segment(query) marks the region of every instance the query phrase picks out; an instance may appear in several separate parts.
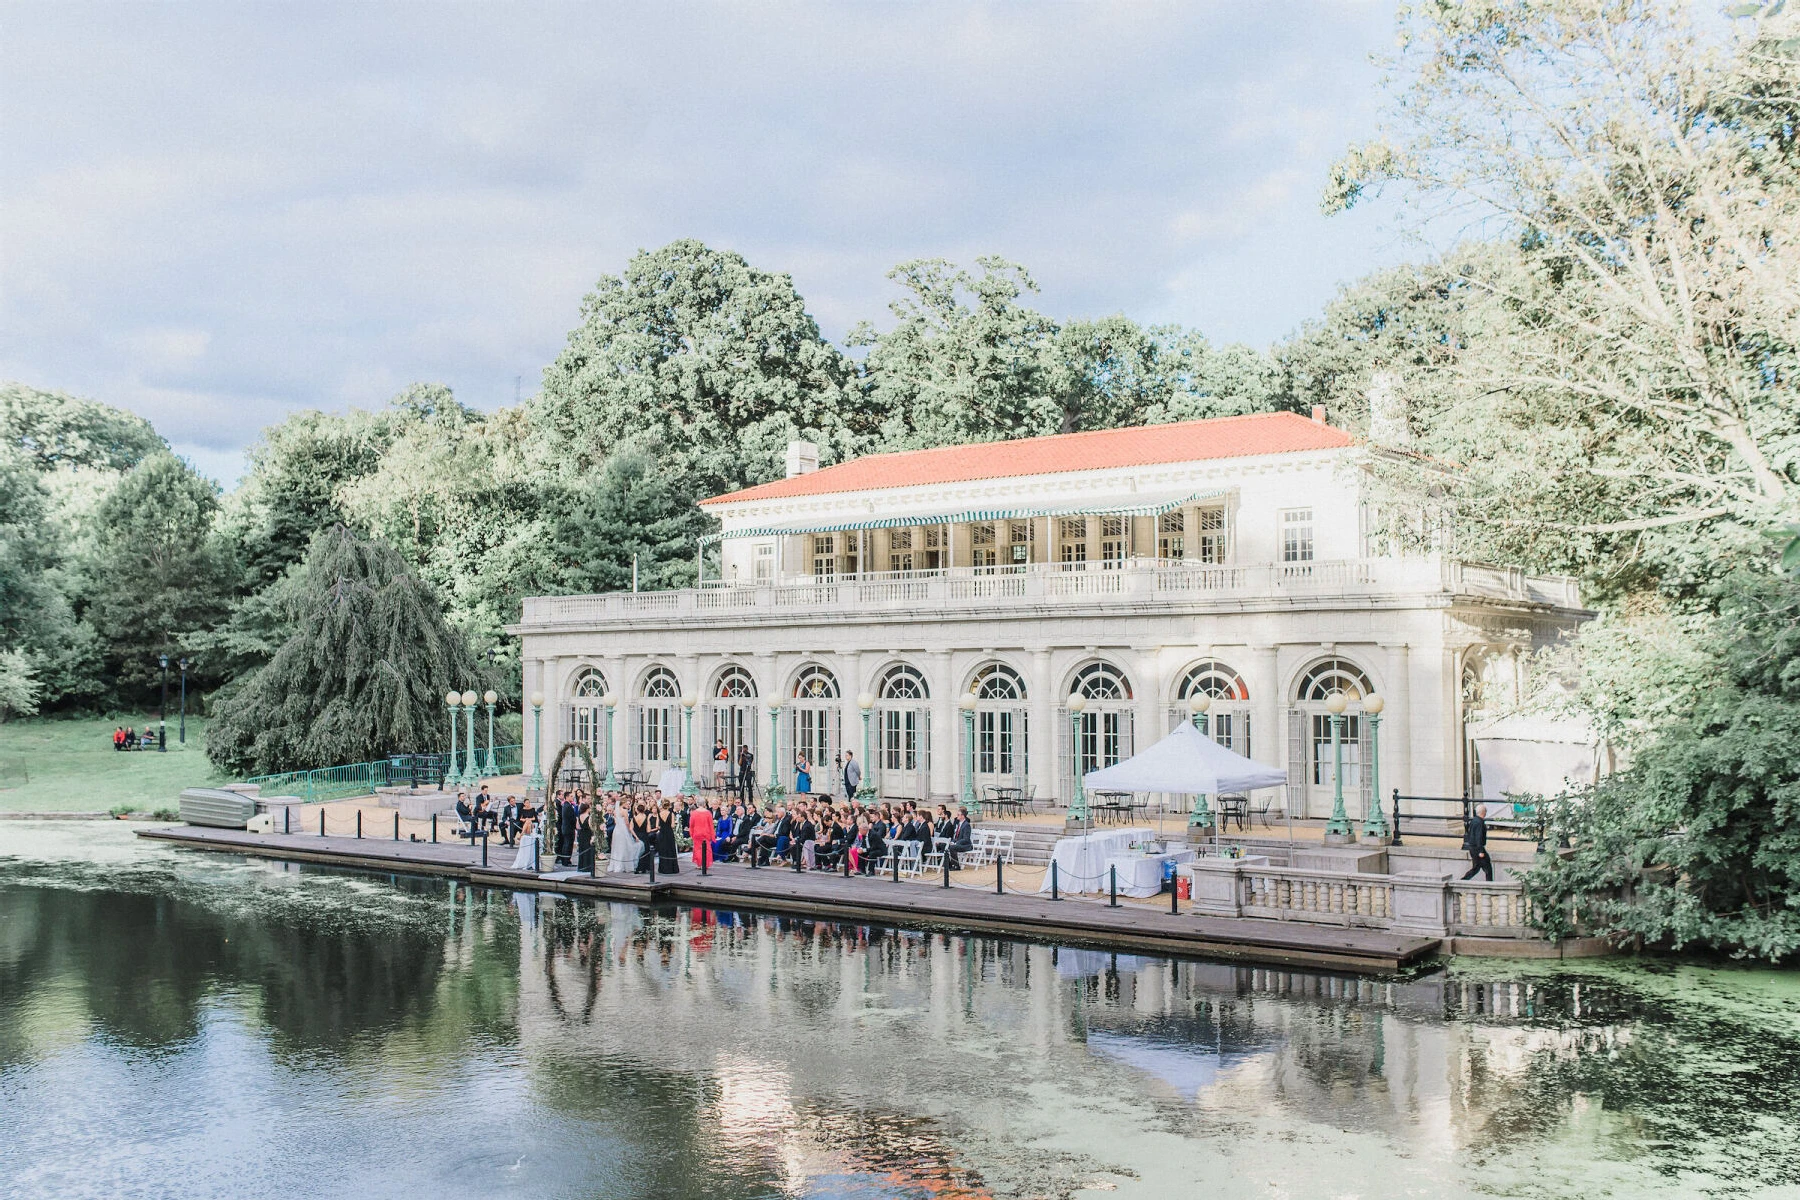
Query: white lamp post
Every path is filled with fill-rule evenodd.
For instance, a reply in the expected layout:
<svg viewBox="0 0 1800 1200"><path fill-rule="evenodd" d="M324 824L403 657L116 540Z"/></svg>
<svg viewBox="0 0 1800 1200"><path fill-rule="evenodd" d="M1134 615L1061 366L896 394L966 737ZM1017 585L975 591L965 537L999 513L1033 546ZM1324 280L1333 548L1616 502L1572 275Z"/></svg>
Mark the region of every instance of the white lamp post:
<svg viewBox="0 0 1800 1200"><path fill-rule="evenodd" d="M1328 845L1342 845L1354 843L1355 838L1346 813L1343 786L1343 767L1342 736L1348 699L1342 691L1334 690L1327 698L1325 706L1330 716L1334 762L1334 802L1332 814L1325 827L1324 842Z"/></svg>
<svg viewBox="0 0 1800 1200"><path fill-rule="evenodd" d="M769 754L769 776L765 791L766 800L779 803L785 796L785 789L780 780L779 767L780 746L779 735L779 720L782 707L782 701L780 695L771 695L766 701L770 716L771 728L771 740Z"/></svg>
<svg viewBox="0 0 1800 1200"><path fill-rule="evenodd" d="M1212 699L1203 691L1196 691L1188 700L1190 715L1196 729L1204 735L1210 736L1207 713ZM1205 793L1196 793L1190 824L1198 828L1211 828L1215 826L1215 818L1210 806L1210 801Z"/></svg>
<svg viewBox="0 0 1800 1200"><path fill-rule="evenodd" d="M862 780L855 797L858 803L865 804L873 802L878 796L873 783L874 764L871 757L870 724L872 710L876 702L875 696L867 691L859 694L857 702L861 714L863 759L862 768Z"/></svg>
<svg viewBox="0 0 1800 1200"><path fill-rule="evenodd" d="M614 712L619 698L616 692L608 691L602 698L606 722L606 771L603 786L607 791L616 791L619 786L614 767Z"/></svg>
<svg viewBox="0 0 1800 1200"><path fill-rule="evenodd" d="M532 693L530 700L533 709L534 721L534 770L528 782L528 791L541 795L545 791L546 781L542 770L541 751L541 716L545 698L541 691Z"/></svg>
<svg viewBox="0 0 1800 1200"><path fill-rule="evenodd" d="M698 697L690 692L680 697L685 717L684 744L686 754L685 771L685 780L680 795L688 797L696 796L698 791L695 779L693 733L693 717L694 709L698 702Z"/></svg>
<svg viewBox="0 0 1800 1200"><path fill-rule="evenodd" d="M974 785L975 765L974 727L977 697L971 693L961 697L958 702L964 725L965 740L963 802L974 816L980 816L979 803Z"/></svg>
<svg viewBox="0 0 1800 1200"><path fill-rule="evenodd" d="M450 721L451 743L449 759L443 784L444 791L452 791L462 782L458 764L457 738L460 713L461 693L453 690L446 693L445 702L450 711Z"/></svg>
<svg viewBox="0 0 1800 1200"><path fill-rule="evenodd" d="M1379 694L1371 693L1363 698L1362 707L1370 726L1370 760L1366 767L1370 773L1370 800L1366 806L1362 829L1363 839L1385 842L1390 838L1390 831L1381 803L1381 793L1379 783L1379 728L1385 701Z"/></svg>
<svg viewBox="0 0 1800 1200"><path fill-rule="evenodd" d="M1068 819L1073 823L1086 824L1090 818L1082 776L1081 715L1085 708L1086 699L1080 692L1068 696L1067 703L1071 721L1071 754L1074 780Z"/></svg>
<svg viewBox="0 0 1800 1200"><path fill-rule="evenodd" d="M474 786L479 782L480 776L477 760L474 731L474 716L479 697L472 689L463 692L461 698L466 714L465 731L466 735L464 783L469 786Z"/></svg>
<svg viewBox="0 0 1800 1200"><path fill-rule="evenodd" d="M494 751L494 735L493 724L495 708L499 696L494 690L488 689L482 697L486 709L487 721L487 753L483 772L489 776L496 776L500 774Z"/></svg>

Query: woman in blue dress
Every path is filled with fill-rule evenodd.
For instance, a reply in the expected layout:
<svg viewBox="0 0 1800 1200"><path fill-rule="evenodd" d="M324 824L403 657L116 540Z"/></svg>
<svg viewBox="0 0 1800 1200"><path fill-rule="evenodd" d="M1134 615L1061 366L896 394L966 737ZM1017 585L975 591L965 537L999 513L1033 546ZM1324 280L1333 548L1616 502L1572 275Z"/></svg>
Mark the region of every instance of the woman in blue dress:
<svg viewBox="0 0 1800 1200"><path fill-rule="evenodd" d="M795 765L795 791L800 794L811 794L811 767L804 754L797 754Z"/></svg>

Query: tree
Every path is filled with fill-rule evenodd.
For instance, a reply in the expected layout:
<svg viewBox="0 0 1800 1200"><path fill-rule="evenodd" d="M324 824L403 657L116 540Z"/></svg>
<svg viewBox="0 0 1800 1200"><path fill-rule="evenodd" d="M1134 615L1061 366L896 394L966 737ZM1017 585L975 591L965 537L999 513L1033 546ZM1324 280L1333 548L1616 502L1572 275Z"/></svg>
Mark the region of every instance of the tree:
<svg viewBox="0 0 1800 1200"><path fill-rule="evenodd" d="M156 656L182 654L192 633L213 628L228 612L235 575L212 531L219 504L216 487L171 453L159 452L140 463L102 503L96 515L97 543L94 560L86 566L90 601L87 617L100 636L109 673L123 698L137 700L160 676ZM202 683L216 677L203 670Z"/></svg>
<svg viewBox="0 0 1800 1200"><path fill-rule="evenodd" d="M630 441L615 451L599 474L572 487L558 504L549 524L553 575L545 581L553 592L584 593L627 590L632 586L634 558L637 566L639 586L649 590L689 586L695 582L695 549L698 538L707 532L713 521L695 505L696 497L676 486L665 472L658 471L654 446Z"/></svg>
<svg viewBox="0 0 1800 1200"><path fill-rule="evenodd" d="M691 480L697 493L711 495L780 476L787 442L801 437L818 443L827 462L854 445L858 429L856 396L846 391L849 364L822 336L788 275L759 271L735 253L712 250L696 240L683 240L634 256L621 277L604 276L583 302L581 323L544 375L542 390L530 406L535 462L544 471L577 474L595 469L627 438L649 435L660 439L665 469Z"/></svg>
<svg viewBox="0 0 1800 1200"><path fill-rule="evenodd" d="M1800 771L1792 751L1800 741L1800 577L1759 572L1736 575L1722 591L1720 617L1712 632L1713 670L1680 712L1669 714L1629 767L1589 791L1553 804L1553 824L1572 849L1544 861L1526 877L1527 888L1554 930L1561 933L1571 915L1602 932L1680 947L1696 944L1739 956L1778 960L1800 952Z"/></svg>
<svg viewBox="0 0 1800 1200"><path fill-rule="evenodd" d="M442 698L450 688L466 688L480 680L480 671L461 634L446 621L434 593L409 570L398 552L383 542L362 540L341 525L319 534L307 558L302 587L294 599L295 629L267 664L212 698L207 753L221 769L246 776L364 761L394 753L439 749L445 716Z"/></svg>
<svg viewBox="0 0 1800 1200"><path fill-rule="evenodd" d="M1577 551L1648 561L1648 583L1670 575L1691 591L1760 546L1761 533L1800 504L1800 406L1793 391L1800 326L1800 140L1792 14L1770 4L1755 32L1721 37L1701 7L1654 0L1488 0L1482 3L1420 5L1406 11L1397 76L1405 81L1384 137L1351 150L1335 169L1325 207L1344 208L1388 184L1405 190L1437 214L1485 221L1504 251L1455 274L1485 334L1448 345L1439 389L1457 401L1423 429L1428 445L1437 430L1481 430L1490 455L1434 484L1469 496L1456 510L1468 533L1481 523L1566 534ZM1498 494L1513 501L1500 513L1484 501Z"/></svg>
<svg viewBox="0 0 1800 1200"><path fill-rule="evenodd" d="M106 405L15 383L0 384L0 438L25 452L44 471L60 468L87 468L124 473L150 455L167 448L146 419Z"/></svg>

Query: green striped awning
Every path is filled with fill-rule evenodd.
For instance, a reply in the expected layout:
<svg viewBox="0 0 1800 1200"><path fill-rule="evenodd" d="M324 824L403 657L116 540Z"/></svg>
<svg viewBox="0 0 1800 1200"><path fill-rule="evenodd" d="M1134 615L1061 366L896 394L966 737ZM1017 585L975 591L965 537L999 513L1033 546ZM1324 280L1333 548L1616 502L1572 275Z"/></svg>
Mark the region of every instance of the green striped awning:
<svg viewBox="0 0 1800 1200"><path fill-rule="evenodd" d="M1227 493L1217 489L1197 492L1188 491L1141 498L1130 504L1103 506L1075 504L908 514L859 520L824 519L745 528L705 535L699 541L708 544L727 539L758 538L805 534L947 524L981 523L1002 520L1023 520L1042 517L1103 516L1156 516L1202 501L1223 497Z"/></svg>

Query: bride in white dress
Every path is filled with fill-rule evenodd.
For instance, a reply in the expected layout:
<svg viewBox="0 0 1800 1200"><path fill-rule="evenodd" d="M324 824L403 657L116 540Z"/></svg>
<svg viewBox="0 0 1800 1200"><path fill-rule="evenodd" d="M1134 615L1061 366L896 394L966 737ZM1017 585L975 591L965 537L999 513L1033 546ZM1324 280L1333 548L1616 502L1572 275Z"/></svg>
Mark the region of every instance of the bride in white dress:
<svg viewBox="0 0 1800 1200"><path fill-rule="evenodd" d="M634 870L642 848L640 842L631 834L629 807L623 804L615 804L610 811L614 821L608 867L609 873L629 873Z"/></svg>
<svg viewBox="0 0 1800 1200"><path fill-rule="evenodd" d="M534 870L538 868L537 855L539 836L535 818L528 818L520 833L517 853L511 869L518 870Z"/></svg>

